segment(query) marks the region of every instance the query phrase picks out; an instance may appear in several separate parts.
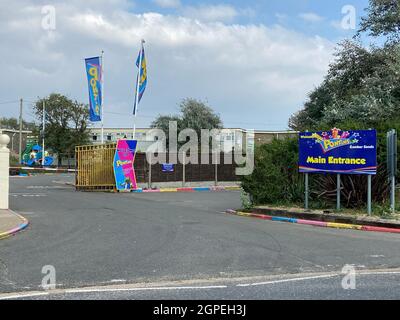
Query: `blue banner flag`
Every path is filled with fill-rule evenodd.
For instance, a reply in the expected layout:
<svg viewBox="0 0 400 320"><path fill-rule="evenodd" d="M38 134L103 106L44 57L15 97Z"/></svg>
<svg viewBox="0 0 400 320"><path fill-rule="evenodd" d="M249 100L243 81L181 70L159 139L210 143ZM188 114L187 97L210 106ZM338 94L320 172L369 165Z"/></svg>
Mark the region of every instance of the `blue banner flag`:
<svg viewBox="0 0 400 320"><path fill-rule="evenodd" d="M377 134L376 130L367 130L345 131L335 128L327 132L304 132L299 134L299 171L303 173L324 173L347 174L356 174L375 175L377 171Z"/></svg>
<svg viewBox="0 0 400 320"><path fill-rule="evenodd" d="M94 122L98 122L102 121L102 87L101 83L102 79L102 70L100 61L100 57L89 58L85 59L86 70L88 82L89 94L90 119L90 121Z"/></svg>
<svg viewBox="0 0 400 320"><path fill-rule="evenodd" d="M147 84L147 68L145 54L143 44L140 52L136 61L136 65L139 69L137 79L136 86L136 90L135 97L133 114L136 115L139 102L140 102L146 88Z"/></svg>

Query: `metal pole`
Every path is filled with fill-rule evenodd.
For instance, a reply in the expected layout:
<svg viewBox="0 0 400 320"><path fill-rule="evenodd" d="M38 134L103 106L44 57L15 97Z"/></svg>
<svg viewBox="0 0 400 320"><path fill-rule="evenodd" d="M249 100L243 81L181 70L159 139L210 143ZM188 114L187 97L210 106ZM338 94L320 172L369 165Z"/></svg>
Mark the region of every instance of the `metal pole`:
<svg viewBox="0 0 400 320"><path fill-rule="evenodd" d="M185 153L183 153L182 166L183 164L183 172L182 187L186 186L185 185Z"/></svg>
<svg viewBox="0 0 400 320"><path fill-rule="evenodd" d="M395 186L396 188L395 180L395 176L394 174L391 178L391 207L392 213L395 213L395 208L396 210L395 203Z"/></svg>
<svg viewBox="0 0 400 320"><path fill-rule="evenodd" d="M392 211L394 214L396 210L395 195L396 182L397 166L397 133L395 129L393 129L392 132L392 141L393 139L392 146L392 154L393 152L392 159L392 166L393 168L391 186L391 192L392 198L391 196L392 206Z"/></svg>
<svg viewBox="0 0 400 320"><path fill-rule="evenodd" d="M45 99L43 99L43 121L42 126L43 124L42 131L42 167L44 166L45 160Z"/></svg>
<svg viewBox="0 0 400 320"><path fill-rule="evenodd" d="M14 136L16 135L15 131L12 136L11 145L11 149L14 153Z"/></svg>
<svg viewBox="0 0 400 320"><path fill-rule="evenodd" d="M217 158L218 160L217 155L217 150L215 153L215 186L219 185L218 184L218 169Z"/></svg>
<svg viewBox="0 0 400 320"><path fill-rule="evenodd" d="M305 173L305 209L308 210L309 208L309 177L308 173Z"/></svg>
<svg viewBox="0 0 400 320"><path fill-rule="evenodd" d="M105 143L104 142L104 121L103 117L104 113L104 51L102 51L101 54L101 144Z"/></svg>
<svg viewBox="0 0 400 320"><path fill-rule="evenodd" d="M336 207L337 211L340 211L341 209L341 175L339 174L337 174L337 203Z"/></svg>
<svg viewBox="0 0 400 320"><path fill-rule="evenodd" d="M368 175L368 196L367 203L368 215L371 215L372 213L372 176L370 175Z"/></svg>
<svg viewBox="0 0 400 320"><path fill-rule="evenodd" d="M150 154L149 169L148 187L150 190L152 187L152 176L151 178L152 174L152 163L151 152Z"/></svg>
<svg viewBox="0 0 400 320"><path fill-rule="evenodd" d="M22 133L23 125L22 120L23 104L23 100L21 97L20 102L20 108L19 125L19 162L21 165L22 161Z"/></svg>

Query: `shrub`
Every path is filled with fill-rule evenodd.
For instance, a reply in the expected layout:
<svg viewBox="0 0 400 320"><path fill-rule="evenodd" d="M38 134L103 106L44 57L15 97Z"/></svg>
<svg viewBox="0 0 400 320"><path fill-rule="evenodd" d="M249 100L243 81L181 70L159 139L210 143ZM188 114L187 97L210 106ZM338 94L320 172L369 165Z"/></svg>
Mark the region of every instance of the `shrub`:
<svg viewBox="0 0 400 320"><path fill-rule="evenodd" d="M271 144L267 144L256 147L255 152L255 168L252 175L242 177L242 186L245 192L250 194L254 204L266 204L296 202L301 202L304 194L304 189L302 181L302 177L298 174L298 146L297 139L274 140Z"/></svg>

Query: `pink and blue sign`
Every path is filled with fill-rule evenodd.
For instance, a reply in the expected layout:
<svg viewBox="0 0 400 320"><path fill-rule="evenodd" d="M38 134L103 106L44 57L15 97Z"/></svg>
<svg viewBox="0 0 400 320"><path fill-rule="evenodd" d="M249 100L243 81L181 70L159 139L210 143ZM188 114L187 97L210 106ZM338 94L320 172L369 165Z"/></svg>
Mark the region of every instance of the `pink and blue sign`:
<svg viewBox="0 0 400 320"><path fill-rule="evenodd" d="M136 177L133 164L134 164L135 154L136 150L137 142L136 140L118 140L115 153L114 160L114 173L116 184L117 190L122 191L127 190L125 191L136 190L137 188Z"/></svg>
<svg viewBox="0 0 400 320"><path fill-rule="evenodd" d="M348 174L356 174L375 175L377 171L377 134L376 130L367 130L345 131L335 128L328 132L304 132L299 134L299 171L303 173L325 173Z"/></svg>

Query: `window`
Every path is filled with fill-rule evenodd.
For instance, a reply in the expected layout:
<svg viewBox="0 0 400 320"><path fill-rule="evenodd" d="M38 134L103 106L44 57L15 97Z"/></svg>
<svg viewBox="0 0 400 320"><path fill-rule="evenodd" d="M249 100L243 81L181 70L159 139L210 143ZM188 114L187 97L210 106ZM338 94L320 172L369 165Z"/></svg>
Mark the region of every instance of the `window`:
<svg viewBox="0 0 400 320"><path fill-rule="evenodd" d="M92 137L93 141L97 141L97 136L95 135Z"/></svg>

